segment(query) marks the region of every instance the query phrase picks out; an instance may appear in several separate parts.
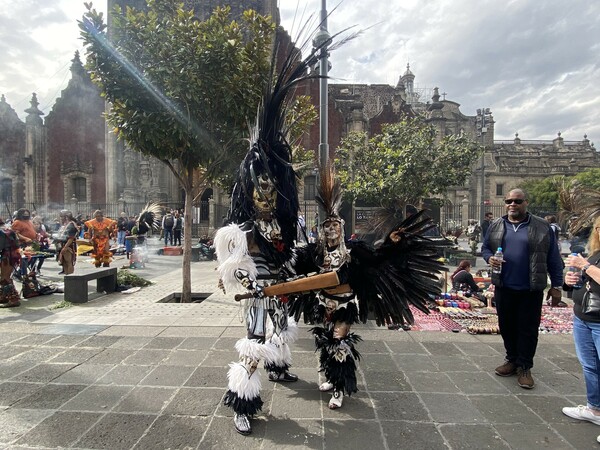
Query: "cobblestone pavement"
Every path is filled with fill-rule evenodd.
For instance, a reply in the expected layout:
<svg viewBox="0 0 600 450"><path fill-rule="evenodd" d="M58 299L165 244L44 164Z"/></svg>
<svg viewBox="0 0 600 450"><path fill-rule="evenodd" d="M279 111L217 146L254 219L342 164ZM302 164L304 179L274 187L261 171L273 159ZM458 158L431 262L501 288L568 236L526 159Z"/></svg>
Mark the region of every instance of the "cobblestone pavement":
<svg viewBox="0 0 600 450"><path fill-rule="evenodd" d="M296 384L274 384L263 378L263 412L253 420L254 433L246 438L234 432L231 412L220 403L225 392L227 365L237 357L232 345L244 334L238 304L216 290L215 263L207 262L192 263L193 292L210 295L201 304L158 303L181 289L180 257L153 258L152 285L130 295L115 293L69 307L53 309L63 299L57 294L26 300L21 307L0 312L0 448L158 449L213 448L397 449L577 449L596 448L600 426L574 421L561 413L561 407L585 403L585 390L571 335L542 335L534 366L535 389L528 391L517 386L515 377L499 378L492 370L504 360L500 336L437 332L395 331L377 328L372 322L355 328L365 341L360 344L359 392L346 400L342 409L333 411L326 407L330 395L318 392L317 360L307 326L301 324L301 337L293 346L294 371L301 377ZM47 279L58 279L58 267L48 260ZM77 270L87 270L81 261Z"/></svg>

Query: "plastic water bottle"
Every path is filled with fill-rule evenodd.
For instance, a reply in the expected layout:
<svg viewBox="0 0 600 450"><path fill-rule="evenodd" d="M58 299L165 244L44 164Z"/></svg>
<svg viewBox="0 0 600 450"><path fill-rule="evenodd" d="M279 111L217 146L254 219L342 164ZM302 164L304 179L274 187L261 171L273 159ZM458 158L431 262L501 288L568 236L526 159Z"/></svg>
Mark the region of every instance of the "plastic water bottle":
<svg viewBox="0 0 600 450"><path fill-rule="evenodd" d="M574 266L568 266L568 271L577 275L578 276L578 280L573 286L574 289L579 289L583 286L582 275L582 270ZM571 253L571 256L577 256L577 253Z"/></svg>
<svg viewBox="0 0 600 450"><path fill-rule="evenodd" d="M493 256L501 261L503 260L503 254L502 247L498 247L496 252ZM492 269L492 273L499 274L501 273L501 266L499 267L493 267Z"/></svg>

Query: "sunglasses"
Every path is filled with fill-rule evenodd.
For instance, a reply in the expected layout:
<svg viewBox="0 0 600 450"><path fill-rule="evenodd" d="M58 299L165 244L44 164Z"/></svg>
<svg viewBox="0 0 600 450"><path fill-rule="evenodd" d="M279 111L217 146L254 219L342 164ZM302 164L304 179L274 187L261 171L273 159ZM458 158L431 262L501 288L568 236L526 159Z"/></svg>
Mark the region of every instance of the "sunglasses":
<svg viewBox="0 0 600 450"><path fill-rule="evenodd" d="M526 200L522 199L505 199L504 202L507 205L509 205L513 203L519 205L520 205Z"/></svg>

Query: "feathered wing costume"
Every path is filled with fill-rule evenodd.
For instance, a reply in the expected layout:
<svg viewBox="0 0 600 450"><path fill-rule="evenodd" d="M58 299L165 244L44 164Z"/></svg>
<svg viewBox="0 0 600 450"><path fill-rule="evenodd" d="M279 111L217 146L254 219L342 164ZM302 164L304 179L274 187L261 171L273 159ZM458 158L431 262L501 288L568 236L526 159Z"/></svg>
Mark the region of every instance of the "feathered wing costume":
<svg viewBox="0 0 600 450"><path fill-rule="evenodd" d="M284 267L291 257L296 237L299 206L296 183L296 175L292 166L292 150L287 140L286 115L292 92L298 83L317 76L310 74L310 68L317 62L320 48L313 49L305 60L300 60L300 50L294 48L287 56L275 81L275 58L272 62L272 74L265 87L255 126L251 132L250 148L240 166L237 182L233 189L228 221L233 224L219 229L214 239L222 286L228 291L243 289L254 296L245 304L245 318L248 335L236 344L240 360L231 364L228 374L228 389L223 402L234 410L234 424L238 432L248 435L251 431L249 418L261 409L259 361L263 360L271 381L296 381L297 377L289 372L292 357L288 345L297 338L297 325L289 316L286 302L277 297L263 296L263 286L279 281ZM278 50L275 44L274 58Z"/></svg>
<svg viewBox="0 0 600 450"><path fill-rule="evenodd" d="M320 387L321 391L334 390L328 406L333 409L341 407L344 395L350 395L357 391L356 372L356 361L361 357L355 346L362 338L349 330L353 324L366 321L370 313L374 315L377 325L414 323L414 319L409 304L427 313L427 299L441 291L440 274L445 268L438 260L438 244L423 236L424 232L435 226L429 218L424 217L424 211L417 213L391 229L382 245L374 248L362 241L344 241L343 221L338 213L342 198L342 192L332 167L327 167L321 170L319 193L316 199L326 213L318 243L296 249L295 270L297 275L318 272L337 271L341 283L347 285L347 289L325 290L294 298L289 312L298 320L303 313L306 322L322 321L323 325L312 328L317 349L320 353L320 370L325 373L326 381Z"/></svg>
<svg viewBox="0 0 600 450"><path fill-rule="evenodd" d="M160 227L160 221L162 213L162 209L160 204L151 202L146 205L137 218L136 223L138 230L138 235L146 235L148 231L153 230L158 231Z"/></svg>

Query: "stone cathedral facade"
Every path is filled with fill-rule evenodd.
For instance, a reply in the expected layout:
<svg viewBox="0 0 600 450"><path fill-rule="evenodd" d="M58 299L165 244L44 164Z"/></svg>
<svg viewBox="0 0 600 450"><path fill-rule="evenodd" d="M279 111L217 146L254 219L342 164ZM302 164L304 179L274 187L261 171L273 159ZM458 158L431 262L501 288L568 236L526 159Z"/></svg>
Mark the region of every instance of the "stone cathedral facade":
<svg viewBox="0 0 600 450"><path fill-rule="evenodd" d="M70 81L45 119L34 93L29 108L25 109L26 117L23 122L3 95L0 99L0 202L15 204L66 205L75 201L95 205L121 201L142 203L150 200L171 203L181 202L182 195L172 174L160 161L141 155L117 140L102 117L107 107L83 67L77 53L72 61ZM495 141L493 116L483 137L478 134L476 116L462 113L459 103L448 99L436 89L417 89L414 74L408 66L395 86L384 84L329 84L329 143L332 156L341 139L350 131L365 131L370 135L380 132L382 124L396 122L407 109L422 114L436 129L439 137L463 132L485 145L484 178L477 163L472 177L466 185L451 187L448 197L449 204L457 205L466 199L471 204L478 204L482 197L491 203L499 203L508 190L524 179L547 177L553 175L572 175L590 168L600 167L600 159L592 143L585 137L580 140L565 140L559 134L553 141L526 141L517 136L511 141ZM279 21L277 0L245 0L232 3L234 17L250 7ZM217 6L229 2L208 0L186 0L200 18L204 18ZM305 134L303 145L316 150L319 146L319 126L316 122ZM314 176L310 175L304 179L304 200L314 200ZM145 4L145 0L108 0L109 12L114 5L140 7ZM315 81L302 86L300 93L310 95L317 104L319 83ZM218 203L227 204L226 198L216 188L205 193L203 200L210 196Z"/></svg>

